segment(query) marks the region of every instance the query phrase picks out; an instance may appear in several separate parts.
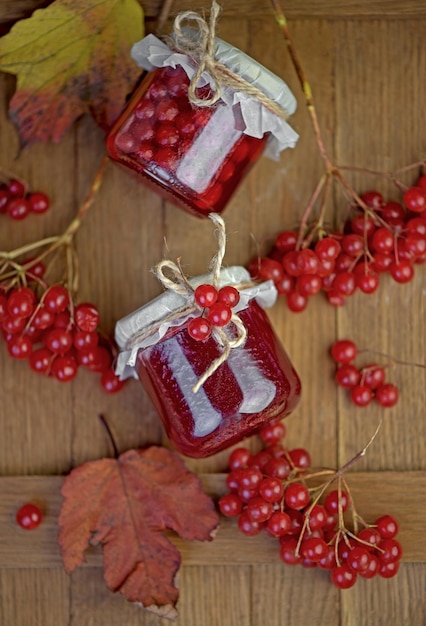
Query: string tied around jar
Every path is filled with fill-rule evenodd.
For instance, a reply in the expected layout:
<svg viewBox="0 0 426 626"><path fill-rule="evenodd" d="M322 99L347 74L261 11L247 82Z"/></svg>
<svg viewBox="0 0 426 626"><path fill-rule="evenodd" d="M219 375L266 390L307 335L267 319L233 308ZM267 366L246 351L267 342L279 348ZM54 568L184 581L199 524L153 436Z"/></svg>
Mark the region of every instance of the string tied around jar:
<svg viewBox="0 0 426 626"><path fill-rule="evenodd" d="M212 0L209 23L198 13L190 10L181 12L176 16L173 29L174 39L174 47L180 52L195 60L197 64L197 69L190 82L188 90L188 97L191 103L197 106L211 106L221 98L223 87L229 87L234 90L243 93L256 99L269 110L282 119L287 120L289 116L285 109L269 97L260 89L233 71L214 57L216 25L221 9L216 0ZM211 94L204 98L197 97L197 85L204 71L208 73L212 84ZM183 26L184 22L194 22L196 26L196 36L193 38L186 35Z"/></svg>
<svg viewBox="0 0 426 626"><path fill-rule="evenodd" d="M152 269L155 275L165 288L173 291L187 299L186 305L173 312L173 317L187 315L199 311L201 307L196 302L194 296L195 290L184 274L179 263L168 260L162 260ZM231 350L244 344L247 336L246 328L237 313L233 311L230 320L226 326L227 329L232 325L236 334L232 337L220 326L212 326L212 335L222 348L221 354L212 362L210 366L202 375L192 389L195 394L206 381L228 358ZM220 274L226 246L226 233L224 221L220 216L210 212L209 217L215 225L218 241L218 249L209 266L212 276L212 285L219 290Z"/></svg>

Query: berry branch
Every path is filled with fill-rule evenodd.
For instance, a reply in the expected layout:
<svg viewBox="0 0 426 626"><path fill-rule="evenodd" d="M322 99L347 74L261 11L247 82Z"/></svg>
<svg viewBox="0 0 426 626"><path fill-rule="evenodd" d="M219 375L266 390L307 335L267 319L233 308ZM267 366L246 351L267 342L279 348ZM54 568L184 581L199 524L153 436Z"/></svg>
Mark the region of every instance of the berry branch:
<svg viewBox="0 0 426 626"><path fill-rule="evenodd" d="M348 166L339 166L333 163L326 150L311 89L289 32L286 19L278 0L271 0L274 16L282 33L303 92L320 154L325 164L325 169L303 211L298 231L286 230L279 233L272 248L266 255L252 259L248 267L252 278L263 280L273 279L279 294L286 298L288 308L295 313L306 309L311 296L324 292L330 304L341 307L347 298L358 290L370 295L378 289L381 275L388 272L395 281L402 284L411 281L414 275L414 266L426 262L426 162L420 161L389 173ZM359 194L344 176L343 171L361 172L384 177L393 182L402 196L402 202L386 201L378 191L369 191ZM324 224L326 211L330 196L331 186L334 181L338 183L347 201L347 213L343 223L335 230ZM417 170L417 178L412 186L408 186L399 180L399 175ZM315 210L317 214L316 219L311 218Z"/></svg>
<svg viewBox="0 0 426 626"><path fill-rule="evenodd" d="M397 573L402 552L401 546L395 538L398 532L398 524L391 515L380 516L372 525L368 523L358 514L345 477L348 470L364 456L378 434L380 423L365 447L339 469L312 469L310 455L302 448L286 449L282 443L286 433L285 425L279 421L264 426L259 433L265 447L254 455L245 447L235 448L228 457L230 471L225 481L230 492L220 498L218 505L222 515L237 519L238 529L247 536L257 535L264 530L269 536L278 538L281 559L287 564L329 570L332 583L342 589L351 588L359 577L371 578L377 575L388 579ZM320 477L326 479L318 485L308 486L311 481L317 482ZM350 527L345 519L350 514ZM336 489L329 489L336 480Z"/></svg>
<svg viewBox="0 0 426 626"><path fill-rule="evenodd" d="M0 326L10 356L17 359L27 359L32 370L46 376L52 376L63 383L74 379L80 366L101 374L101 385L106 392L113 393L120 390L124 384L115 374L112 364L116 355L114 343L98 328L100 316L97 307L88 302L77 303L78 281L78 258L74 244L74 238L85 216L93 204L102 182L108 160L105 156L95 175L87 195L75 216L62 234L45 238L10 251L0 251ZM63 278L50 285L46 277L61 251L65 267ZM19 189L15 183L12 189ZM28 258L29 253L36 256Z"/></svg>

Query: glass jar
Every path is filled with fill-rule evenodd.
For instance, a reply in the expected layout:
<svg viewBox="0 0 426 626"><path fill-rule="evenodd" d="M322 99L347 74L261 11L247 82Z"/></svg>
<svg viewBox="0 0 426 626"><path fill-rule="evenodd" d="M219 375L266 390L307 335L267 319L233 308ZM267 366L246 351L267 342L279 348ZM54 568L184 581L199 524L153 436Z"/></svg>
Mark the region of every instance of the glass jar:
<svg viewBox="0 0 426 626"><path fill-rule="evenodd" d="M133 373L143 384L158 412L168 436L178 451L190 457L206 457L226 448L259 430L266 422L282 419L296 407L301 391L300 380L260 304L270 303L277 294L271 280L254 289L241 291L242 308L238 314L247 332L245 343L239 347L231 349L228 358L208 378L196 393L192 390L198 380L220 354L222 349L212 334L204 343L194 340L187 331L188 318L163 332L153 343L120 354L118 373L123 376L124 367L131 361ZM159 315L158 311L173 311L173 307L178 308L182 298L168 292L117 323L116 340L120 347L125 348L130 337ZM244 267L222 269L221 285L235 283L235 277L249 279ZM194 280L194 284L206 282L206 276Z"/></svg>
<svg viewBox="0 0 426 626"><path fill-rule="evenodd" d="M139 64L151 71L145 77L107 137L107 149L111 158L139 176L141 180L157 191L166 199L198 217L207 216L210 212L221 213L241 181L269 144L275 157L285 147L294 145L298 135L282 120L256 101L229 88L224 89L221 98L212 106L196 106L189 101L188 87L196 66L186 55L176 53L151 34L133 47L133 55ZM232 69L236 68L273 98L290 114L295 110L296 104L293 96L283 81L240 51L217 39L216 49L218 58ZM213 92L206 76L197 90L199 98L209 97Z"/></svg>

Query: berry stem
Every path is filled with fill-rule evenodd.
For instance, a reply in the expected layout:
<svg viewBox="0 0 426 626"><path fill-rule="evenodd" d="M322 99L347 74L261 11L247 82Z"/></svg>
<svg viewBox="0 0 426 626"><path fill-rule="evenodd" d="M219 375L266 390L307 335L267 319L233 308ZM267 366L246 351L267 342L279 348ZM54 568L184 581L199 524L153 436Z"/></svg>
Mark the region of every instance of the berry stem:
<svg viewBox="0 0 426 626"><path fill-rule="evenodd" d="M334 167L326 151L315 107L311 88L308 82L293 41L288 29L286 18L278 0L271 0L275 19L283 35L294 67L302 89L315 134L320 153L325 163L327 169L332 171Z"/></svg>
<svg viewBox="0 0 426 626"><path fill-rule="evenodd" d="M306 206L302 216L300 225L299 230L298 239L296 245L296 250L300 250L301 245L303 241L309 218L311 212L323 188L326 181L329 176L329 173L324 173L321 177L311 197Z"/></svg>
<svg viewBox="0 0 426 626"><path fill-rule="evenodd" d="M389 361L391 366L398 365L418 367L422 369L426 369L426 364L423 363L411 362L400 360L379 351L369 349L365 348L367 349L362 349L358 351L359 354L364 353L368 353L376 355L385 358Z"/></svg>
<svg viewBox="0 0 426 626"><path fill-rule="evenodd" d="M11 251L0 251L0 258L6 262L0 268L0 273L4 271L9 265L15 268L2 276L2 280L6 280L17 277L21 279L25 276L25 264L19 264L11 260L34 250L45 248L36 258L31 261L31 265L41 261L61 247L65 246L67 250L71 247L73 238L81 225L83 219L91 207L100 188L109 159L106 155L101 162L96 172L86 197L83 203L78 210L76 215L66 229L61 235L48 237L44 239L20 247ZM71 259L71 253L66 252L67 264L67 269L72 272L67 281L73 291L77 288L78 274L72 269L76 267L76 261Z"/></svg>

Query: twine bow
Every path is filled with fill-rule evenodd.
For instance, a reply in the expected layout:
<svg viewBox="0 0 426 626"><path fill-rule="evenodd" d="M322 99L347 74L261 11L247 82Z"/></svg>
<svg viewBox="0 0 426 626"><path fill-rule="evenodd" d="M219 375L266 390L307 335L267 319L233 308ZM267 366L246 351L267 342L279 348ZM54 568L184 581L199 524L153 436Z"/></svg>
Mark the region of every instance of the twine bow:
<svg viewBox="0 0 426 626"><path fill-rule="evenodd" d="M132 336L126 345L126 349L132 348L145 338L155 333L163 323L176 321L181 318L203 310L194 300L194 288L185 276L179 263L164 259L153 268L153 272L164 287L182 296L186 299L185 303L166 317L157 320L141 331ZM226 328L233 326L237 336L232 337L222 327L213 327L212 335L223 349L219 357L215 359L193 387L192 391L196 393L213 373L227 360L232 349L239 347L244 343L247 335L246 329L238 314L232 312L231 319ZM209 217L215 225L218 239L218 249L209 266L212 272L212 283L218 290L220 279L220 272L225 252L226 242L225 224L222 218L214 213L210 213Z"/></svg>
<svg viewBox="0 0 426 626"><path fill-rule="evenodd" d="M215 37L216 25L221 9L216 0L212 0L209 23L195 11L184 11L177 15L174 22L174 45L179 51L194 59L197 64L197 69L192 78L188 90L188 98L196 106L211 106L221 98L223 86L229 87L237 91L242 92L258 100L269 110L284 120L288 119L288 115L284 109L261 90L231 70L227 66L216 60L214 56L215 48ZM212 94L205 98L199 98L196 92L198 83L204 71L209 74L212 85ZM195 22L197 29L196 37L191 38L184 34L183 22Z"/></svg>

